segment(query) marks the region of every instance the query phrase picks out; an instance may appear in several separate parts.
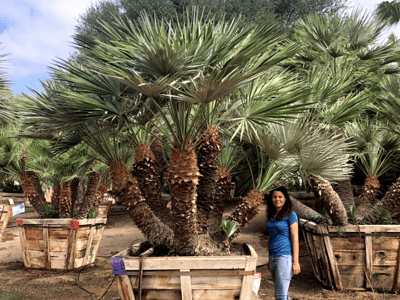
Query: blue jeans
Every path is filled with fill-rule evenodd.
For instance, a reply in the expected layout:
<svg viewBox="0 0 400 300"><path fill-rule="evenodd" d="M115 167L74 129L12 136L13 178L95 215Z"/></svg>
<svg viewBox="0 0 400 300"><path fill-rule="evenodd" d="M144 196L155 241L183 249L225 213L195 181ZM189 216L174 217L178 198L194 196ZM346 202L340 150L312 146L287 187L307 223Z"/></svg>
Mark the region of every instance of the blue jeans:
<svg viewBox="0 0 400 300"><path fill-rule="evenodd" d="M292 275L292 266L293 262L292 259L292 255L281 255L283 256L270 257L270 267L272 275L273 280L275 283L275 299L280 300L289 300L289 287Z"/></svg>

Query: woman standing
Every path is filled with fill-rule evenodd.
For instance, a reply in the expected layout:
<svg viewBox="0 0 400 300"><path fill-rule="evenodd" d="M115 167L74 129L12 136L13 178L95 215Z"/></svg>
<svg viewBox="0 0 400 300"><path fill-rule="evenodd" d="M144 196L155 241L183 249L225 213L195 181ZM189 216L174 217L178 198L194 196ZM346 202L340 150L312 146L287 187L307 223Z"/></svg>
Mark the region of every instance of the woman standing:
<svg viewBox="0 0 400 300"><path fill-rule="evenodd" d="M298 219L296 214L292 209L291 202L287 190L283 187L279 187L270 192L267 198L267 229L270 235L269 248L269 260L268 267L272 274L272 277L275 283L275 299L281 300L285 300L289 299L289 287L292 275L296 275L300 273L299 254Z"/></svg>

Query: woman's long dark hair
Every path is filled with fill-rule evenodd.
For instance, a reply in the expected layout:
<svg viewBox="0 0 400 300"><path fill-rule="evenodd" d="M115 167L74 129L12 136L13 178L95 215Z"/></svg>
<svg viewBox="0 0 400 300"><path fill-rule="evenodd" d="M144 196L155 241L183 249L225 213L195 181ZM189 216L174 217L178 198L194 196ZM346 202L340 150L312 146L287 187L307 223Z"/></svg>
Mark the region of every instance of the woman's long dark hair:
<svg viewBox="0 0 400 300"><path fill-rule="evenodd" d="M284 205L275 218L277 220L282 220L292 212L292 206L289 195L285 187L281 186L276 188L270 192L267 198L267 221L271 219L275 215L276 211L276 208L272 201L272 195L274 191L277 191L282 192L285 198L285 203Z"/></svg>

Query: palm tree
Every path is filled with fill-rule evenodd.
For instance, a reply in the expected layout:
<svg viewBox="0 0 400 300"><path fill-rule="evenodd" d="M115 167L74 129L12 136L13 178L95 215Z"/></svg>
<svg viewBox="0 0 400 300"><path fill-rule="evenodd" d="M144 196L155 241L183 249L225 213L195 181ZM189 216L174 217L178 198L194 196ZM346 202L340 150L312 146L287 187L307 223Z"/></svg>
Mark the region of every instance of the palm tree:
<svg viewBox="0 0 400 300"><path fill-rule="evenodd" d="M316 107L312 112L312 119L317 119L326 126L326 130L331 131L341 136L346 123L360 116L363 111L370 109L371 97L371 89L376 85L377 77L396 71L389 65L395 58L396 43L389 43L382 45L376 45L378 37L382 35L385 26L358 10L357 10L345 18L337 14L329 15L316 15L310 16L299 22L293 37L294 41L307 45L299 54L286 65L291 67L294 71L306 77L314 92ZM333 187L348 211L354 200L349 177L342 181L338 181Z"/></svg>
<svg viewBox="0 0 400 300"><path fill-rule="evenodd" d="M378 117L371 119L368 115L364 121L357 120L346 125L346 135L355 142L356 153L355 154L357 164L360 169L366 176L365 181L360 198L360 203L357 207L356 214L357 223L361 223L364 219L372 210L379 198L381 185L379 179L383 174L396 169L396 152L399 146L399 142L398 138L389 132L383 122L378 121Z"/></svg>
<svg viewBox="0 0 400 300"><path fill-rule="evenodd" d="M94 150L109 167L113 185L113 190L127 207L132 218L148 239L156 245L166 245L173 248L178 255L198 254L202 248L206 252L214 251L207 246L215 244L206 233L204 240L200 238L197 226L197 193L202 182L197 153L213 153L213 162L203 161L213 171L205 171L207 176L216 178L215 165L220 152L218 126L222 122L237 129L233 136L240 135L249 128L275 120L280 120L293 116L304 110L305 104L298 102L308 96L307 88L303 88L300 82L293 81L277 64L295 53L299 48L271 28L241 27L237 21L228 23L205 18L196 11L192 15L188 12L186 22L170 24L164 20L154 20L144 14L138 23L117 19L113 22L102 24L101 30L110 38L105 42L80 36L74 37L78 48L88 57L83 66L61 61L54 70L55 83L45 83L46 91L26 102L24 120L33 133L37 132L39 138L45 129L56 134L62 130L79 134L79 142L83 142ZM172 227L167 226L156 216L147 200L143 196L146 190L131 173L118 151L135 151L135 165L142 166L154 160L151 150L140 137L139 128L150 133L150 128L160 131L164 145L170 148L171 156L168 169L163 176L168 180L171 196ZM274 182L268 181L268 185L256 189L247 199L252 203L257 204L264 189ZM214 102L216 107L222 107L226 101L229 110L213 117L209 108ZM151 172L145 179L157 174L156 164L151 163ZM206 188L202 197L208 208L209 194ZM248 216L253 215L253 207L242 206L242 210L248 210ZM228 118L235 110L243 112L234 118ZM252 85L253 94L249 94L244 88L248 85ZM240 221L243 227L249 218ZM250 100L253 106L246 107Z"/></svg>
<svg viewBox="0 0 400 300"><path fill-rule="evenodd" d="M394 1L384 1L378 4L378 5L375 11L376 14L378 19L379 20L383 22L387 22L391 25L397 24L400 20L400 3L396 0L392 0Z"/></svg>

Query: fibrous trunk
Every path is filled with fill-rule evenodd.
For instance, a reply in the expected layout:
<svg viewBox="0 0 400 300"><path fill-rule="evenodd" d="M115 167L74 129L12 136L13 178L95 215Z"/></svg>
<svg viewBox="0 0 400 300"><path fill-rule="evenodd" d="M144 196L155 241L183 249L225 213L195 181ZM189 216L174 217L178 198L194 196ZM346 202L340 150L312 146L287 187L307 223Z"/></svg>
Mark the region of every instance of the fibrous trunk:
<svg viewBox="0 0 400 300"><path fill-rule="evenodd" d="M378 200L377 197L379 194L380 183L378 179L374 177L367 177L365 180L364 186L362 187L362 191L360 195L360 203L356 210L356 219L357 223L362 222L366 216L370 214L374 206Z"/></svg>
<svg viewBox="0 0 400 300"><path fill-rule="evenodd" d="M291 196L289 196L291 201L293 210L295 211L299 218L305 219L314 222L318 224L326 223L330 223L329 222L325 217L306 205L302 204L300 201L295 198Z"/></svg>
<svg viewBox="0 0 400 300"><path fill-rule="evenodd" d="M264 200L264 196L261 191L256 189L252 189L241 201L238 205L235 210L228 218L228 220L233 220L237 222L239 226L235 232L230 238L230 242L238 235L245 225L246 225L259 213L260 207Z"/></svg>
<svg viewBox="0 0 400 300"><path fill-rule="evenodd" d="M133 167L134 176L137 178L139 186L143 196L146 200L147 203L158 218L165 223L170 219L170 215L167 211L161 196L161 186L156 163L155 158L151 150L149 145L141 144L135 148L135 163Z"/></svg>
<svg viewBox="0 0 400 300"><path fill-rule="evenodd" d="M107 183L108 182L103 181L98 187L95 197L94 206L97 207L98 207L100 203L103 199L104 198L104 194L106 193L108 188Z"/></svg>
<svg viewBox="0 0 400 300"><path fill-rule="evenodd" d="M84 195L80 209L76 216L77 219L83 219L87 218L90 208L94 205L96 194L99 184L101 177L100 173L98 172L90 172L89 174L89 178L85 195Z"/></svg>
<svg viewBox="0 0 400 300"><path fill-rule="evenodd" d="M66 182L63 182L60 189L59 205L59 209L60 217L63 218L68 218L69 216L71 205L71 194L72 196L70 184Z"/></svg>
<svg viewBox="0 0 400 300"><path fill-rule="evenodd" d="M381 200L377 203L376 204L381 206L385 209L390 213L392 213L397 212L400 208L400 178L398 178L395 183L391 185L389 189ZM375 210L371 210L369 214L362 220L364 221L374 223L380 220L381 216L374 211Z"/></svg>
<svg viewBox="0 0 400 300"><path fill-rule="evenodd" d="M51 204L52 210L58 212L59 210L59 206L60 196L61 188L59 184L55 183L54 185L53 192L51 198Z"/></svg>
<svg viewBox="0 0 400 300"><path fill-rule="evenodd" d="M198 235L196 223L196 211L197 187L200 173L198 168L196 155L193 144L189 143L184 151L175 146L172 152L169 167L165 177L168 181L170 192L172 207L172 213L174 237L174 247L175 252L181 255L195 255L199 249Z"/></svg>
<svg viewBox="0 0 400 300"><path fill-rule="evenodd" d="M350 210L350 207L355 205L354 200L354 198L351 184L350 179L346 179L334 184L332 184L332 186L335 191L339 196L347 212Z"/></svg>
<svg viewBox="0 0 400 300"><path fill-rule="evenodd" d="M79 190L80 180L79 178L75 178L71 181L70 185L71 189L71 211L75 211L75 205L78 201L79 195Z"/></svg>
<svg viewBox="0 0 400 300"><path fill-rule="evenodd" d="M213 127L203 131L201 135L202 141L196 149L197 161L201 176L199 179L199 184L197 188L197 228L200 233L205 233L207 230L207 220L209 217L211 212L215 206L216 202L214 198L216 183L216 178L218 167L218 163L220 152L223 146L222 142L217 130L215 124Z"/></svg>
<svg viewBox="0 0 400 300"><path fill-rule="evenodd" d="M230 197L232 182L231 175L227 169L219 167L217 171L217 179L214 197L215 204L213 209L207 222L207 229L211 236L215 239L219 239L221 230L221 224L224 211Z"/></svg>
<svg viewBox="0 0 400 300"><path fill-rule="evenodd" d="M157 139L155 136L150 144L151 151L153 152L157 166L158 172L164 172L168 167L168 161L165 156L163 149L162 142L159 138L159 136L156 132Z"/></svg>
<svg viewBox="0 0 400 300"><path fill-rule="evenodd" d="M40 219L43 216L45 201L44 194L41 187L38 176L35 172L27 171L20 176L20 183L25 195L28 199L32 206L39 215Z"/></svg>
<svg viewBox="0 0 400 300"><path fill-rule="evenodd" d="M315 178L311 178L311 187L315 195L320 195L324 205L327 208L333 224L339 226L348 224L347 213L345 208L341 201L340 197L338 195L333 189L329 182L324 182Z"/></svg>
<svg viewBox="0 0 400 300"><path fill-rule="evenodd" d="M119 198L121 202L127 209L130 216L146 238L155 246L164 245L171 248L173 240L173 231L158 219L147 204L144 197L142 195L137 181L123 164L121 161L116 161L113 165L109 165L110 174L113 184L113 193Z"/></svg>

